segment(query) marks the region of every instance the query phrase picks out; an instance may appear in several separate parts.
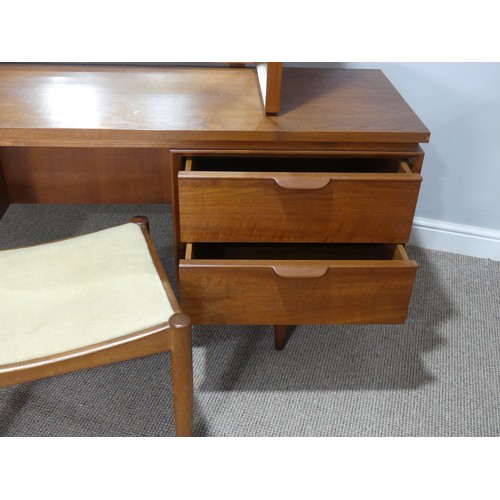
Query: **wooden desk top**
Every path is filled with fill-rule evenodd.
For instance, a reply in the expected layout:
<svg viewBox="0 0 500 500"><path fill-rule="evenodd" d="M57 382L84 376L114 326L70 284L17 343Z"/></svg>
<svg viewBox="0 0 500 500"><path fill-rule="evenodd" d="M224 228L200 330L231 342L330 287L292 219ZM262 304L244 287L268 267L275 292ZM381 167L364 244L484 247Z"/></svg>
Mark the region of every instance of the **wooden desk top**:
<svg viewBox="0 0 500 500"><path fill-rule="evenodd" d="M429 141L429 131L380 70L284 68L281 107L279 116L265 116L255 70L246 68L202 68L18 65L0 65L0 146L114 146L161 147L192 141L280 141L416 143Z"/></svg>

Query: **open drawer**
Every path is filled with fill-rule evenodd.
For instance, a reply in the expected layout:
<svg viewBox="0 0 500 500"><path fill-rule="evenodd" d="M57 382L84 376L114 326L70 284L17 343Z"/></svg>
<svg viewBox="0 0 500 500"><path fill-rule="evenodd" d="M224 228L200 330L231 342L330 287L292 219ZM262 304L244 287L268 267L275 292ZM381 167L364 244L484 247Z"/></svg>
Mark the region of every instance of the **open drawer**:
<svg viewBox="0 0 500 500"><path fill-rule="evenodd" d="M416 262L410 261L402 245L360 244L356 245L340 244L313 245L309 244L282 245L240 244L187 244L185 258L179 261L181 307L197 324L317 324L340 323L401 323L405 320L417 267Z"/></svg>
<svg viewBox="0 0 500 500"><path fill-rule="evenodd" d="M330 158L222 157L193 157L186 160L185 167L178 176L181 241L222 242L384 242L403 243L408 241L422 176L412 172L406 162L387 158Z"/></svg>

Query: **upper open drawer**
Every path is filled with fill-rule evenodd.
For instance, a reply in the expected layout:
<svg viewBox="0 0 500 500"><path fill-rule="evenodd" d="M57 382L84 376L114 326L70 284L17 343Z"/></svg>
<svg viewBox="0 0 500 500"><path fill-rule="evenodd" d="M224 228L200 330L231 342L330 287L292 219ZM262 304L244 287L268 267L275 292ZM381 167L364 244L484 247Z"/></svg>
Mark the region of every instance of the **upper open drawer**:
<svg viewBox="0 0 500 500"><path fill-rule="evenodd" d="M181 239L185 242L206 241L275 242L369 242L402 243L408 240L422 176L412 172L407 163L389 158L350 158L244 157L208 157L187 158L184 170L179 172L178 184Z"/></svg>

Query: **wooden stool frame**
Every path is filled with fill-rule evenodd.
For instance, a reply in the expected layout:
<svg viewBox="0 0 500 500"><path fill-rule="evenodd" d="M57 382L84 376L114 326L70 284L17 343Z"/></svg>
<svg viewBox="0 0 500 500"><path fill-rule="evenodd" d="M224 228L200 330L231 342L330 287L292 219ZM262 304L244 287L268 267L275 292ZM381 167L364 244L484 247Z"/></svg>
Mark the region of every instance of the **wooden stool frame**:
<svg viewBox="0 0 500 500"><path fill-rule="evenodd" d="M164 270L149 233L149 225L147 217L137 216L131 220L141 228L155 267L174 312L168 322L154 327L96 344L58 354L36 359L0 366L0 387L4 387L113 363L167 351L171 352L171 368L174 411L177 436L191 436L193 416L193 390L191 324L190 317L182 312Z"/></svg>

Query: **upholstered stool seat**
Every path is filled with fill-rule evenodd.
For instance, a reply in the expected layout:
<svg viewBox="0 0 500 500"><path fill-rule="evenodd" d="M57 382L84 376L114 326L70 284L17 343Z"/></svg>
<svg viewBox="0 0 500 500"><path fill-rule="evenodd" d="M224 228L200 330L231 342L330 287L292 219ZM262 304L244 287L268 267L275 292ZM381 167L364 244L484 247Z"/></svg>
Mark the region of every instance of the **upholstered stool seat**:
<svg viewBox="0 0 500 500"><path fill-rule="evenodd" d="M167 322L174 313L155 268L140 228L137 224L131 223L94 233L62 241L31 247L0 252L0 316L2 323L0 334L0 364L8 364L51 355L119 337Z"/></svg>
<svg viewBox="0 0 500 500"><path fill-rule="evenodd" d="M147 219L137 217L130 223L82 236L26 248L0 251L0 386L7 385L139 356L168 350L172 352L172 373L174 384L174 406L176 394L184 393L184 402L178 401L178 405L184 405L192 390L190 330L189 318L182 314L162 268L147 229ZM178 364L183 380L176 388L174 371ZM182 337L179 362L174 360L176 345ZM182 410L182 419L191 418L190 408ZM185 423L176 422L183 427L182 434L190 433ZM60 369L55 366L62 362L65 366Z"/></svg>

